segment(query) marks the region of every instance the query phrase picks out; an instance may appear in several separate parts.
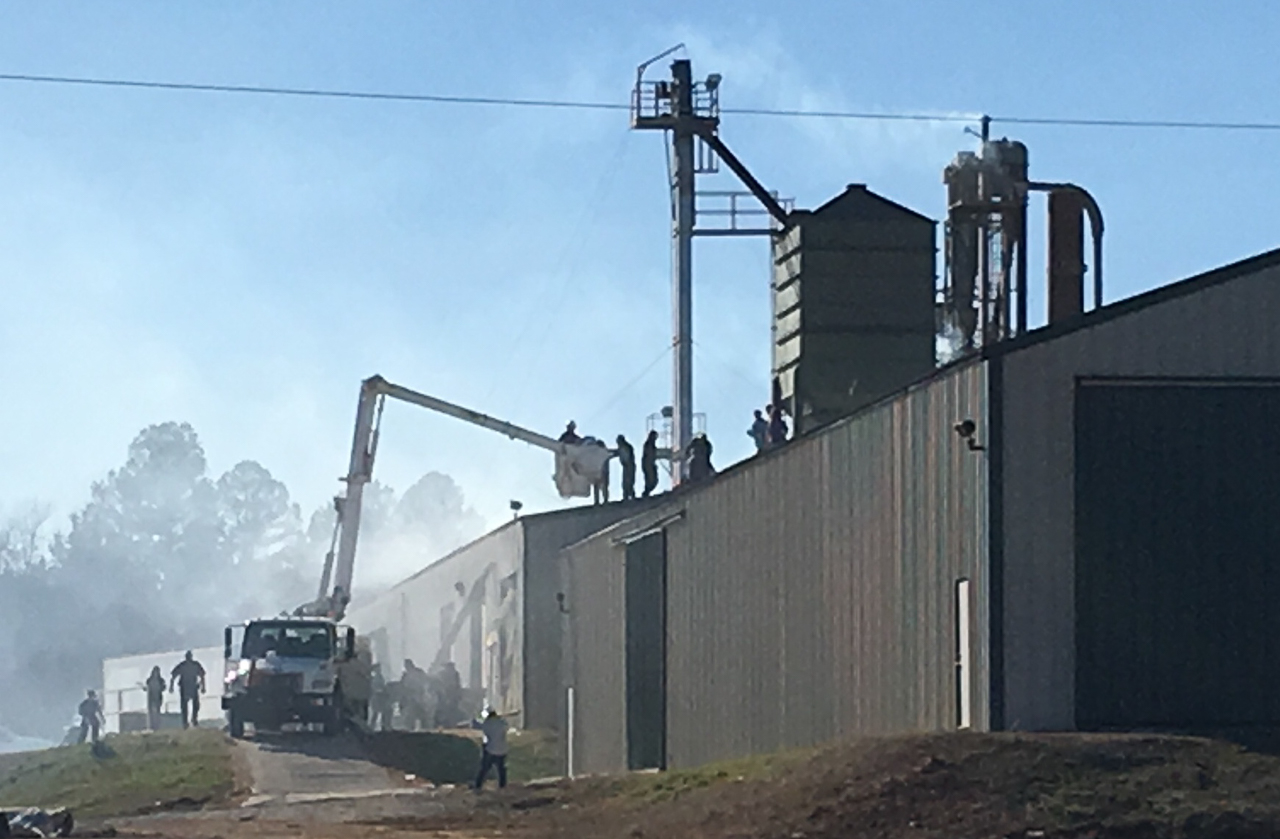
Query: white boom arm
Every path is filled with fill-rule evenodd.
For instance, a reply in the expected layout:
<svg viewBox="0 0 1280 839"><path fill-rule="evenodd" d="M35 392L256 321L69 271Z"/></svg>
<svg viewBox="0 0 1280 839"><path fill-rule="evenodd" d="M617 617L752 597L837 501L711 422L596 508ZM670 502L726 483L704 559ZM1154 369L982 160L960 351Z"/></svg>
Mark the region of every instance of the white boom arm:
<svg viewBox="0 0 1280 839"><path fill-rule="evenodd" d="M362 381L348 473L344 480L347 486L345 497L335 498L337 521L334 541L326 558L317 600L298 608L297 614L326 616L341 620L350 596L364 485L370 481L377 446L381 413L385 397L390 397L454 417L552 452L556 455L555 482L562 497L589 497L593 488L600 480L611 452L605 445L593 443L569 444L515 425L389 382L379 375Z"/></svg>

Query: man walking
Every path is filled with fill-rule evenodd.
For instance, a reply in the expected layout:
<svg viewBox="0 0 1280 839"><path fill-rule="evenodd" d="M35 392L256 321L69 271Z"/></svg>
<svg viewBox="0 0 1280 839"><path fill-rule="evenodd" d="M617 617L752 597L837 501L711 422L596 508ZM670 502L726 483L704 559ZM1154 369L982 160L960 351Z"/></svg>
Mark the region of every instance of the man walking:
<svg viewBox="0 0 1280 839"><path fill-rule="evenodd" d="M482 789L491 768L497 767L499 788L505 788L507 781L506 759L508 751L507 736L508 724L494 709L490 709L484 721L472 721L472 727L483 732L483 750L480 770L474 787L478 791Z"/></svg>
<svg viewBox="0 0 1280 839"><path fill-rule="evenodd" d="M187 651L183 660L171 671L170 690L172 694L176 682L179 690L183 728L198 727L198 719L200 707L200 697L206 690L206 673L201 664L195 660L191 651Z"/></svg>
<svg viewBox="0 0 1280 839"><path fill-rule="evenodd" d="M105 721L100 703L94 690L88 690L86 699L81 702L78 709L81 721L78 743L84 743L91 733L93 744L99 743L101 727Z"/></svg>
<svg viewBox="0 0 1280 839"><path fill-rule="evenodd" d="M644 486L642 497L649 498L658 483L657 454L658 432L652 429L647 436L642 448L641 467L644 480Z"/></svg>
<svg viewBox="0 0 1280 839"><path fill-rule="evenodd" d="M617 446L616 450L622 472L621 481L622 501L635 500L636 462L634 448L626 439L624 435L619 434L616 439Z"/></svg>

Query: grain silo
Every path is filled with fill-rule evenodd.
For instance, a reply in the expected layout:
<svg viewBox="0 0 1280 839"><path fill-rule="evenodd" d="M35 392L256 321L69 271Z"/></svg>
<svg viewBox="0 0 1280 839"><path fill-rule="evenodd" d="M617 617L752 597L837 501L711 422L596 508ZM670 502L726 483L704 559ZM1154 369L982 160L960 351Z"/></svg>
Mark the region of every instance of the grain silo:
<svg viewBox="0 0 1280 839"><path fill-rule="evenodd" d="M871 192L863 185L850 185L845 192L814 210L793 211L791 226L773 241L773 294L774 306L773 372L798 434L804 434L867 405L930 373L935 367L935 221Z"/></svg>

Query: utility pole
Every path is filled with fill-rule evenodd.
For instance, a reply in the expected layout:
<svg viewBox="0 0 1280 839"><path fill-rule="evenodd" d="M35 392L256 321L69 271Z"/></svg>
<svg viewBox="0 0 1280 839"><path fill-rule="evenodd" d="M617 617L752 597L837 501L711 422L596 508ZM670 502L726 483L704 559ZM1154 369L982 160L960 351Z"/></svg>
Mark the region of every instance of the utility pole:
<svg viewBox="0 0 1280 839"><path fill-rule="evenodd" d="M685 471L685 453L692 437L693 419L692 294L692 248L695 219L694 112L691 62L685 58L672 63L673 103L674 107L673 134L672 198L673 206L673 302L674 386L672 452L672 477L677 485L683 480Z"/></svg>

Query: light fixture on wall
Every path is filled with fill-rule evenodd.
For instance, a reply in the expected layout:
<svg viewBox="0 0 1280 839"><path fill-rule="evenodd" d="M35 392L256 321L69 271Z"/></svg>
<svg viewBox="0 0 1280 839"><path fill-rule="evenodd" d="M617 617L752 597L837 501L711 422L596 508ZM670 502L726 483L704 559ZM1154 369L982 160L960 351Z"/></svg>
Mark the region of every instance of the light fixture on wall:
<svg viewBox="0 0 1280 839"><path fill-rule="evenodd" d="M954 425L954 430L960 437L966 441L967 446L970 451L979 451L986 450L984 446L977 442L974 435L976 434L976 423L971 419L966 419Z"/></svg>

